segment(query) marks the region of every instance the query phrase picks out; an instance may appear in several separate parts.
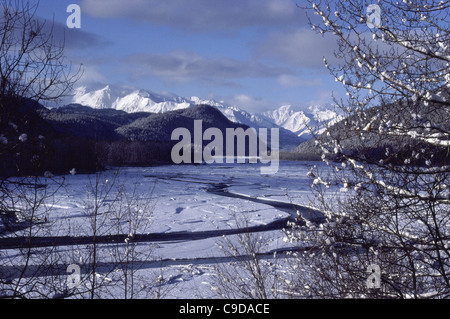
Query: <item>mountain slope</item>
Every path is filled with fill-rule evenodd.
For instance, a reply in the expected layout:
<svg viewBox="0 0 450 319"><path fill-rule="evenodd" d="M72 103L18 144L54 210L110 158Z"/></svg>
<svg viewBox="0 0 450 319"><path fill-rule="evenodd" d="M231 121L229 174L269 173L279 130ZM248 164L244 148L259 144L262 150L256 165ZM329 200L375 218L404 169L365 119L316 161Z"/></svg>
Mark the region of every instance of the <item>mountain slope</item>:
<svg viewBox="0 0 450 319"><path fill-rule="evenodd" d="M143 118L141 118L127 125L117 128L116 132L125 138L131 140L148 141L152 140L163 141L171 141L171 136L173 131L178 128L187 128L193 135L194 127L194 120L202 120L204 130L208 128L214 127L218 128L225 133L226 128L233 128L242 127L246 129L248 127L237 124L230 121L220 112L216 108L205 105L199 105L188 109L179 110L163 113L155 113Z"/></svg>
<svg viewBox="0 0 450 319"><path fill-rule="evenodd" d="M299 158L319 160L325 152L327 159L338 160L344 156L349 156L358 161L375 164L373 165L392 163L396 165L435 166L444 166L450 164L449 149L450 142L447 135L441 133L450 131L450 124L446 110L437 103L416 103L412 101L398 103L393 103L370 108L357 114L353 114L327 128L326 133L319 134L316 139L308 140L293 151Z"/></svg>
<svg viewBox="0 0 450 319"><path fill-rule="evenodd" d="M75 90L72 103L91 107L97 109L103 109L110 108L124 111L128 113L142 112L161 113L180 109L184 109L193 106L192 102L186 99L170 95L163 95L144 90L117 89L108 85L106 87L99 90L87 92L86 87L81 87Z"/></svg>
<svg viewBox="0 0 450 319"><path fill-rule="evenodd" d="M324 125L333 122L338 122L341 118L333 111L317 107L310 107L308 113L300 110L296 111L291 105L286 105L272 111L264 112L263 115L268 120L292 132L306 140L312 138L314 134L320 133L323 129Z"/></svg>
<svg viewBox="0 0 450 319"><path fill-rule="evenodd" d="M272 128L279 128L280 146L281 150L289 151L296 148L300 144L307 140L304 136L299 136L291 131L275 123L269 118L263 115L259 114L253 114L240 109L236 107L228 106L230 107L222 106L217 107L225 116L233 122L242 124L257 129L263 128L267 128L269 135Z"/></svg>
<svg viewBox="0 0 450 319"><path fill-rule="evenodd" d="M76 104L72 104L59 108L50 110L42 111L41 116L54 128L55 132L61 136L70 137L80 137L98 140L120 140L122 137L114 131L120 127L131 123L139 119L150 115L150 113L127 113L123 111L108 109L96 109Z"/></svg>
<svg viewBox="0 0 450 319"><path fill-rule="evenodd" d="M284 150L292 150L307 139L311 137L304 123L318 124L317 119L311 114L305 114L301 112L295 112L289 107L282 107L277 110L263 114L253 114L245 111L237 107L213 100L205 100L198 97L183 98L172 94L159 94L145 90L135 90L116 88L109 86L99 90L88 92L85 87L78 88L75 92L72 102L98 109L110 108L124 111L128 113L142 112L157 113L165 113L170 111L187 109L202 104L214 106L232 122L242 124L256 129L263 128L278 128L280 131L280 148Z"/></svg>

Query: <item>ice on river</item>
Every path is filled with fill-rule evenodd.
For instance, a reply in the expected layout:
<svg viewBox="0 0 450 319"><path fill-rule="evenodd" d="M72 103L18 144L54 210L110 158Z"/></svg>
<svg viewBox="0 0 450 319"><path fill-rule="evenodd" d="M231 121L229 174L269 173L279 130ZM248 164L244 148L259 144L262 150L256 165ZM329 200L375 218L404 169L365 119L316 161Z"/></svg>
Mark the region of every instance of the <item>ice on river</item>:
<svg viewBox="0 0 450 319"><path fill-rule="evenodd" d="M289 214L269 205L246 199L221 196L207 191L215 185L226 185L227 192L249 197L305 205L309 205L312 197L310 186L312 181L307 177L308 170L318 163L298 162L281 162L279 172L274 175L261 175L258 164L238 164L230 165L224 164L181 166L174 165L143 168L122 168L118 170L113 169L98 175L65 175L64 187L59 189L54 200L48 205L52 208L47 219L52 223L56 235L85 236L91 233L89 217L95 206L95 185L98 180L100 194L96 200L103 206L100 210L102 214L99 219L113 228L117 220L124 216L117 216L106 209L115 200L124 202L124 195L118 192L126 192L125 199L140 198L139 204L133 203L137 208L142 210L137 233L197 232L237 228L236 219L240 221L244 220L249 226L262 225L285 217ZM164 243L160 253L162 258L175 256L196 257L212 254L216 249L214 239L204 247L200 242L188 243ZM107 189L109 193L105 195Z"/></svg>
<svg viewBox="0 0 450 319"><path fill-rule="evenodd" d="M44 180L49 184L48 192L57 189L56 193L47 203L46 222L43 227L47 227L46 236L92 236L94 211L98 208L96 220L99 235L120 234L191 234L213 234L201 239L191 240L187 238L161 241L141 242L137 243L137 251L143 256L152 255L141 263L142 271L157 271L162 267L166 275L173 275L173 280L188 283L178 290L173 290L171 297L186 297L185 293L193 287L199 290L199 296L211 289L208 285L211 265L217 262L217 258L224 258L224 253L219 246L224 237L213 235L217 232L240 228L264 226L291 217L288 211L276 208L270 202L280 202L309 206L312 199L311 180L307 175L314 165L327 167L323 164L314 162L281 162L279 172L274 175L261 175L259 164L223 164L178 166L174 165L139 168L129 168L111 169L96 175L69 175L55 179L64 182L61 189L49 179ZM284 241L285 235L282 229L254 233L265 241L265 250L269 252L291 245ZM103 245L99 257L101 261L109 261L108 245ZM68 252L67 263L75 263L70 247L61 246L59 250ZM226 236L233 239L236 235ZM79 246L75 249L84 249Z"/></svg>

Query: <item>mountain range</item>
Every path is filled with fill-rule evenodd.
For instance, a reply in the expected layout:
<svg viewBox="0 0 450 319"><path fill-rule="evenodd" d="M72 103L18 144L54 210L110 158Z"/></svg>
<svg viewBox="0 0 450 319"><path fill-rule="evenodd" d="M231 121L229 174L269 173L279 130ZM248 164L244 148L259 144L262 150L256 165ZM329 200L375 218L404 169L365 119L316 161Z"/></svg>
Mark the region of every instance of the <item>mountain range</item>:
<svg viewBox="0 0 450 319"><path fill-rule="evenodd" d="M405 163L415 161L419 165L448 165L448 141L430 129L437 132L450 130L446 110L423 103L415 105L414 113L399 103L370 108L357 116L346 117L343 121L328 110L311 109L312 113L298 111L287 105L270 112L254 114L220 102L202 100L198 98L185 99L177 96L161 95L142 90L116 93L109 86L99 91L86 92L79 89L73 100L89 106L74 103L54 108L50 108L28 99L20 99L0 109L0 118L4 119L0 136L0 176L42 174L46 171L64 174L75 168L80 172L94 172L104 167L143 166L171 162L171 152L176 143L171 137L173 130L182 127L188 129L192 136L194 120L202 120L204 129L216 127L224 134L227 128L246 128L250 127L280 128L280 149L284 151L293 146L290 152L280 152L284 159L299 160L320 160L324 154L323 147L329 148L328 152L330 160L338 160L343 156L358 156L374 164L381 160L387 163ZM326 134L320 134L314 139L308 139L309 128L319 123L321 119L329 120ZM417 127L416 131L398 136L392 134L392 123L398 123L403 127ZM425 162L415 149L429 156ZM318 126L315 132L319 133L325 128ZM419 139L421 135L430 137L424 140ZM338 146L335 141L341 141Z"/></svg>
<svg viewBox="0 0 450 319"><path fill-rule="evenodd" d="M288 104L275 110L261 113L251 113L244 110L239 107L210 99L204 99L197 97L184 98L170 93L163 94L141 89L133 89L114 87L109 85L98 90L89 90L85 87L79 87L74 90L74 94L68 104L77 104L97 109L113 109L130 113L166 113L170 111L189 109L197 105L209 105L216 108L232 122L256 128L280 128L280 147L284 150L291 150L312 137L313 133L321 132L324 122L335 121L339 119L335 112L317 107L310 107L309 112L298 110Z"/></svg>
<svg viewBox="0 0 450 319"><path fill-rule="evenodd" d="M117 167L128 166L146 166L162 163L172 163L172 150L177 141L172 140L173 131L178 128L185 128L194 136L194 121L201 120L203 129L218 128L225 137L226 129L249 128L244 124L233 123L216 108L208 105L198 105L188 108L161 113L141 112L129 113L111 108L97 109L77 104L71 104L55 108L49 108L31 100L18 100L11 109L0 108L0 118L8 118L10 123L2 126L0 137L0 176L8 176L42 174L47 171L58 174L65 174L75 167L78 172L90 173L111 166ZM209 141L203 141L203 148ZM246 145L246 153L250 149Z"/></svg>

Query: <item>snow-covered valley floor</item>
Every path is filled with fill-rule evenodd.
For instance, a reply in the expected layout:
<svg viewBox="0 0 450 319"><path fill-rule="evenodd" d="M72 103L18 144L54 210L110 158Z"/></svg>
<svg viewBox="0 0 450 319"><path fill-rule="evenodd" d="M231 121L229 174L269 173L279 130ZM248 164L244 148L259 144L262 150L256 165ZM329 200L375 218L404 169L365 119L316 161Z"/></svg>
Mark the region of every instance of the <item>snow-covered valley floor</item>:
<svg viewBox="0 0 450 319"><path fill-rule="evenodd" d="M59 273L64 283L67 266L71 264L80 265L83 279L89 281L88 265L92 265L92 236L96 236L97 244L95 262L98 281L104 283L103 297L121 297L130 292L113 283L123 279L123 267L120 272L115 267L120 259L120 266L133 264L133 290L137 297L190 298L220 298L213 284L220 264L232 265L236 260L225 253L224 242L238 242L237 234L250 230L261 243L260 251L270 263L275 251L281 252L292 247L291 243L286 242L283 230L287 221L295 221L298 212L308 219L320 218L321 213L308 209L312 199L311 181L306 175L313 165L327 167L320 163L300 162L281 162L279 172L272 176L261 175L259 165L245 164L226 165L168 166L112 169L97 175L67 175L61 188L48 179L49 193L56 191L45 203L45 213L39 217L45 220L37 233L33 235L36 252L56 251L58 256L53 265L53 275ZM3 260L3 272L15 262L19 264L25 261L13 246L0 255ZM9 243L19 243L18 238L11 238ZM29 273L34 274L30 266Z"/></svg>

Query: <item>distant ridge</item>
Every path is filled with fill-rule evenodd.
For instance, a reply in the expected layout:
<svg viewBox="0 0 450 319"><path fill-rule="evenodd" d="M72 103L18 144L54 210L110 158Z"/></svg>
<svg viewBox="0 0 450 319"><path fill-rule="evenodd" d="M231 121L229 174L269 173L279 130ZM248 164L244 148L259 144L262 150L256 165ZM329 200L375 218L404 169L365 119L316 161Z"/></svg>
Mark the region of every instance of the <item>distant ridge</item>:
<svg viewBox="0 0 450 319"><path fill-rule="evenodd" d="M91 107L95 109L113 109L133 113L145 112L150 113L163 113L191 108L197 105L209 105L215 107L232 122L256 128L280 128L280 145L283 150L291 150L310 138L322 128L323 122L335 121L339 119L334 111L312 107L309 112L297 111L291 106L283 106L273 111L261 113L250 113L237 106L230 105L210 99L206 100L195 96L185 98L169 93L163 94L141 89L117 88L109 85L97 90L90 91L85 87L79 87L74 91L74 95L70 103L78 104Z"/></svg>

